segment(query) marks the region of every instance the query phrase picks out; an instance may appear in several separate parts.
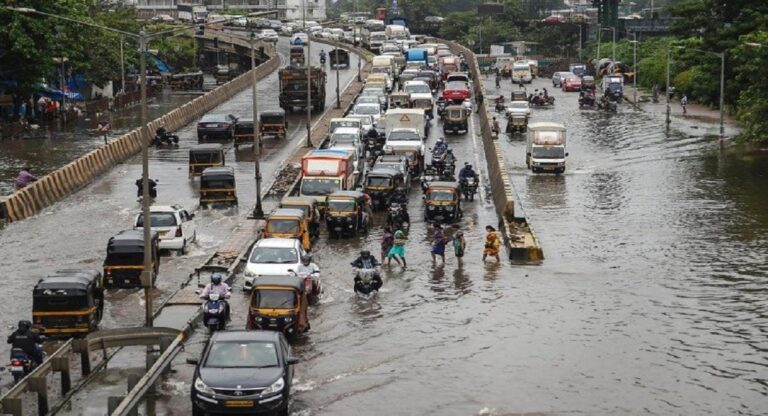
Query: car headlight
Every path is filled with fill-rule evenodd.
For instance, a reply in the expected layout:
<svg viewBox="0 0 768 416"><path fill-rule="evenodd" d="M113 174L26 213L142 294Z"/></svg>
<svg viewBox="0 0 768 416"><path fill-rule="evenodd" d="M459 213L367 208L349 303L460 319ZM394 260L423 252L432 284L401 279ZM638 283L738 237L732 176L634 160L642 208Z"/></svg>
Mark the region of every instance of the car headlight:
<svg viewBox="0 0 768 416"><path fill-rule="evenodd" d="M428 210L432 211L435 210L435 206L431 205L428 205Z"/></svg>
<svg viewBox="0 0 768 416"><path fill-rule="evenodd" d="M387 146L384 146L383 150L386 152L391 152L393 149L393 147L389 145L385 145Z"/></svg>
<svg viewBox="0 0 768 416"><path fill-rule="evenodd" d="M291 316L286 316L284 319L285 324L293 322L293 317Z"/></svg>
<svg viewBox="0 0 768 416"><path fill-rule="evenodd" d="M263 396L272 394L280 392L285 387L285 383L283 377L282 377L277 380L271 385L264 390L262 391L261 395Z"/></svg>
<svg viewBox="0 0 768 416"><path fill-rule="evenodd" d="M195 381L194 384L195 389L199 392L202 393L211 395L215 394L213 390L210 388L198 377Z"/></svg>
<svg viewBox="0 0 768 416"><path fill-rule="evenodd" d="M246 268L244 272L244 276L252 278L257 276L258 275L254 272Z"/></svg>

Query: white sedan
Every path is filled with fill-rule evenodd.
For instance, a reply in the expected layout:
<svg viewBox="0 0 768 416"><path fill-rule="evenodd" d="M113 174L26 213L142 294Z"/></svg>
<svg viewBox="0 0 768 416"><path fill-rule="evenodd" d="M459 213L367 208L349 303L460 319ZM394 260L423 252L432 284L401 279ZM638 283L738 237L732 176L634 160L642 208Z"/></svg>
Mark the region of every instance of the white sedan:
<svg viewBox="0 0 768 416"><path fill-rule="evenodd" d="M182 207L178 205L173 205L169 206L150 206L151 229L159 234L159 248L162 250L177 250L182 254L186 252L187 245L196 240L196 228L193 221L194 215L189 213ZM143 229L143 214L138 214L135 220L134 229Z"/></svg>
<svg viewBox="0 0 768 416"><path fill-rule="evenodd" d="M513 114L523 114L530 117L531 111L528 101L512 101L506 108L506 115L509 116Z"/></svg>

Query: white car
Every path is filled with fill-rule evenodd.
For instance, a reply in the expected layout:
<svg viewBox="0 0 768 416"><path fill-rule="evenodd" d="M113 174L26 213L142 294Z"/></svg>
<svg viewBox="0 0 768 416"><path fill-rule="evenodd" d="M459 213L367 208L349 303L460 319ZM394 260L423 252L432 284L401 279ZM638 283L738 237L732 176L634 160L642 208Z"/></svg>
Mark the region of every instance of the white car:
<svg viewBox="0 0 768 416"><path fill-rule="evenodd" d="M306 33L298 32L300 33L296 33L292 36L290 41L291 45L305 45L308 41L308 36Z"/></svg>
<svg viewBox="0 0 768 416"><path fill-rule="evenodd" d="M361 104L356 104L351 112L352 114L369 115L374 119L374 122L378 122L381 117L381 105L373 103L359 103Z"/></svg>
<svg viewBox="0 0 768 416"><path fill-rule="evenodd" d="M249 291L253 288L254 282L259 276L291 276L292 274L289 269L296 270L301 263L301 257L306 255L306 251L303 248L300 240L288 238L265 238L257 241L254 245L249 254L247 263L244 272L244 282L243 291Z"/></svg>
<svg viewBox="0 0 768 416"><path fill-rule="evenodd" d="M265 29L261 31L260 36L261 39L267 42L271 42L276 43L278 40L278 34L272 29Z"/></svg>
<svg viewBox="0 0 768 416"><path fill-rule="evenodd" d="M530 117L531 111L528 101L512 101L506 108L505 112L507 116L514 114L523 114Z"/></svg>
<svg viewBox="0 0 768 416"><path fill-rule="evenodd" d="M432 95L432 91L428 84L422 81L405 81L402 91L411 94L429 94L430 98Z"/></svg>
<svg viewBox="0 0 768 416"><path fill-rule="evenodd" d="M373 118L369 115L355 114L349 114L346 118L352 118L360 120L362 125L362 130L364 134L368 132L371 128L375 127Z"/></svg>
<svg viewBox="0 0 768 416"><path fill-rule="evenodd" d="M196 240L196 228L193 221L194 215L189 213L182 207L178 205L162 206L156 205L150 207L151 229L159 234L159 248L162 250L177 250L182 254L185 252L188 245ZM134 229L143 229L143 214L138 214L134 223Z"/></svg>

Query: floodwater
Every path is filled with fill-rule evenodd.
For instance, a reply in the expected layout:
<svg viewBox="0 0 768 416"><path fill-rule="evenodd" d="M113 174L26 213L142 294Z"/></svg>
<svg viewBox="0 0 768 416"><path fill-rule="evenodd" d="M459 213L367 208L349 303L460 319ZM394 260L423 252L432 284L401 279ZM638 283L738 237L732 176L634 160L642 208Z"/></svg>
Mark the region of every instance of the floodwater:
<svg viewBox="0 0 768 416"><path fill-rule="evenodd" d="M721 149L716 138L703 134L697 123L675 118L669 134L664 131L663 116L622 107L617 115L577 109L576 94L554 93L558 101L554 109L534 109L533 121L556 120L567 126L570 158L564 176L534 175L524 169L524 141L500 139L518 195L544 248L545 260L539 267L480 261L483 227L497 222L485 188L476 202L464 204L465 218L459 223L468 238L468 252L462 264L449 252L445 265L432 263L429 253L431 230L423 221L419 190L412 191L409 206L412 222L407 246L408 268L384 267L385 287L375 300L359 300L352 292L351 269L347 265L362 247L378 253L379 226L367 236L330 241L323 235L313 253L322 270L325 292L320 303L309 312L313 329L293 345L298 358L291 410L294 415L626 414L765 414L768 410L766 256L768 223L766 171L768 158ZM12 324L30 309L30 290L39 277L60 267L100 267L108 236L129 226L138 208L133 183L141 168L136 157L85 189L29 220L7 226L0 234L4 254L0 264L16 297L0 306L4 324ZM254 198L250 148L229 152L227 162L237 170L239 210L197 210L199 241L188 255L164 257L155 297L166 298L246 214ZM196 206L196 182L187 180L185 148L195 142L194 125L180 130L181 149L151 151L151 177L160 179L158 202ZM156 405L159 414L188 415L192 367L183 360L198 357L206 336L199 330L176 361L175 372L162 384ZM131 352L114 363L87 397L80 394L70 414L103 415L107 396L125 392L121 373L142 366L141 352ZM138 292L121 290L109 294L104 328L141 325L144 307ZM288 142L268 143L263 165L265 181L304 137L299 117L295 117ZM484 166L474 118L470 134L447 137L461 163ZM247 297L234 292L232 328L244 328ZM216 110L249 114L250 93L246 91ZM269 79L259 87L265 110L275 105L274 88ZM429 146L439 134L439 122L434 121ZM345 71L342 86L355 74ZM277 202L267 200L267 211Z"/></svg>

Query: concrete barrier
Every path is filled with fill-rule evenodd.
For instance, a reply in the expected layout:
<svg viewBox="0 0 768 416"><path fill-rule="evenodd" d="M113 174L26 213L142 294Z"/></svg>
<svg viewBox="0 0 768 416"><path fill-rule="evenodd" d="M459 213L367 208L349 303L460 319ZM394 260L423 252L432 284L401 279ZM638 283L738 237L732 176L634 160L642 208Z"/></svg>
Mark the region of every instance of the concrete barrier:
<svg viewBox="0 0 768 416"><path fill-rule="evenodd" d="M178 130L232 97L234 95L251 86L252 71L255 71L257 79L261 79L278 68L280 61L277 51L269 46L264 48L270 58L257 67L157 119L148 122L146 126L135 129L125 134L106 145L94 150L11 195L0 199L0 221L18 221L31 217L44 208L51 205L85 186L101 174L116 165L123 162L140 151L143 143L149 143L157 127L163 124L170 131ZM242 44L248 44L248 40L243 40Z"/></svg>
<svg viewBox="0 0 768 416"><path fill-rule="evenodd" d="M523 213L522 206L514 201L516 193L511 181L503 152L494 138L491 121L488 116L486 105L487 101L483 100L478 112L480 120L483 147L485 153L492 198L499 218L499 229L502 234L505 245L507 249L509 259L517 262L538 263L544 260L543 251L532 227ZM459 44L449 41L445 41L454 52L463 54L467 60L472 78L474 79L475 95L481 94L485 98L486 94L476 57L472 51Z"/></svg>

